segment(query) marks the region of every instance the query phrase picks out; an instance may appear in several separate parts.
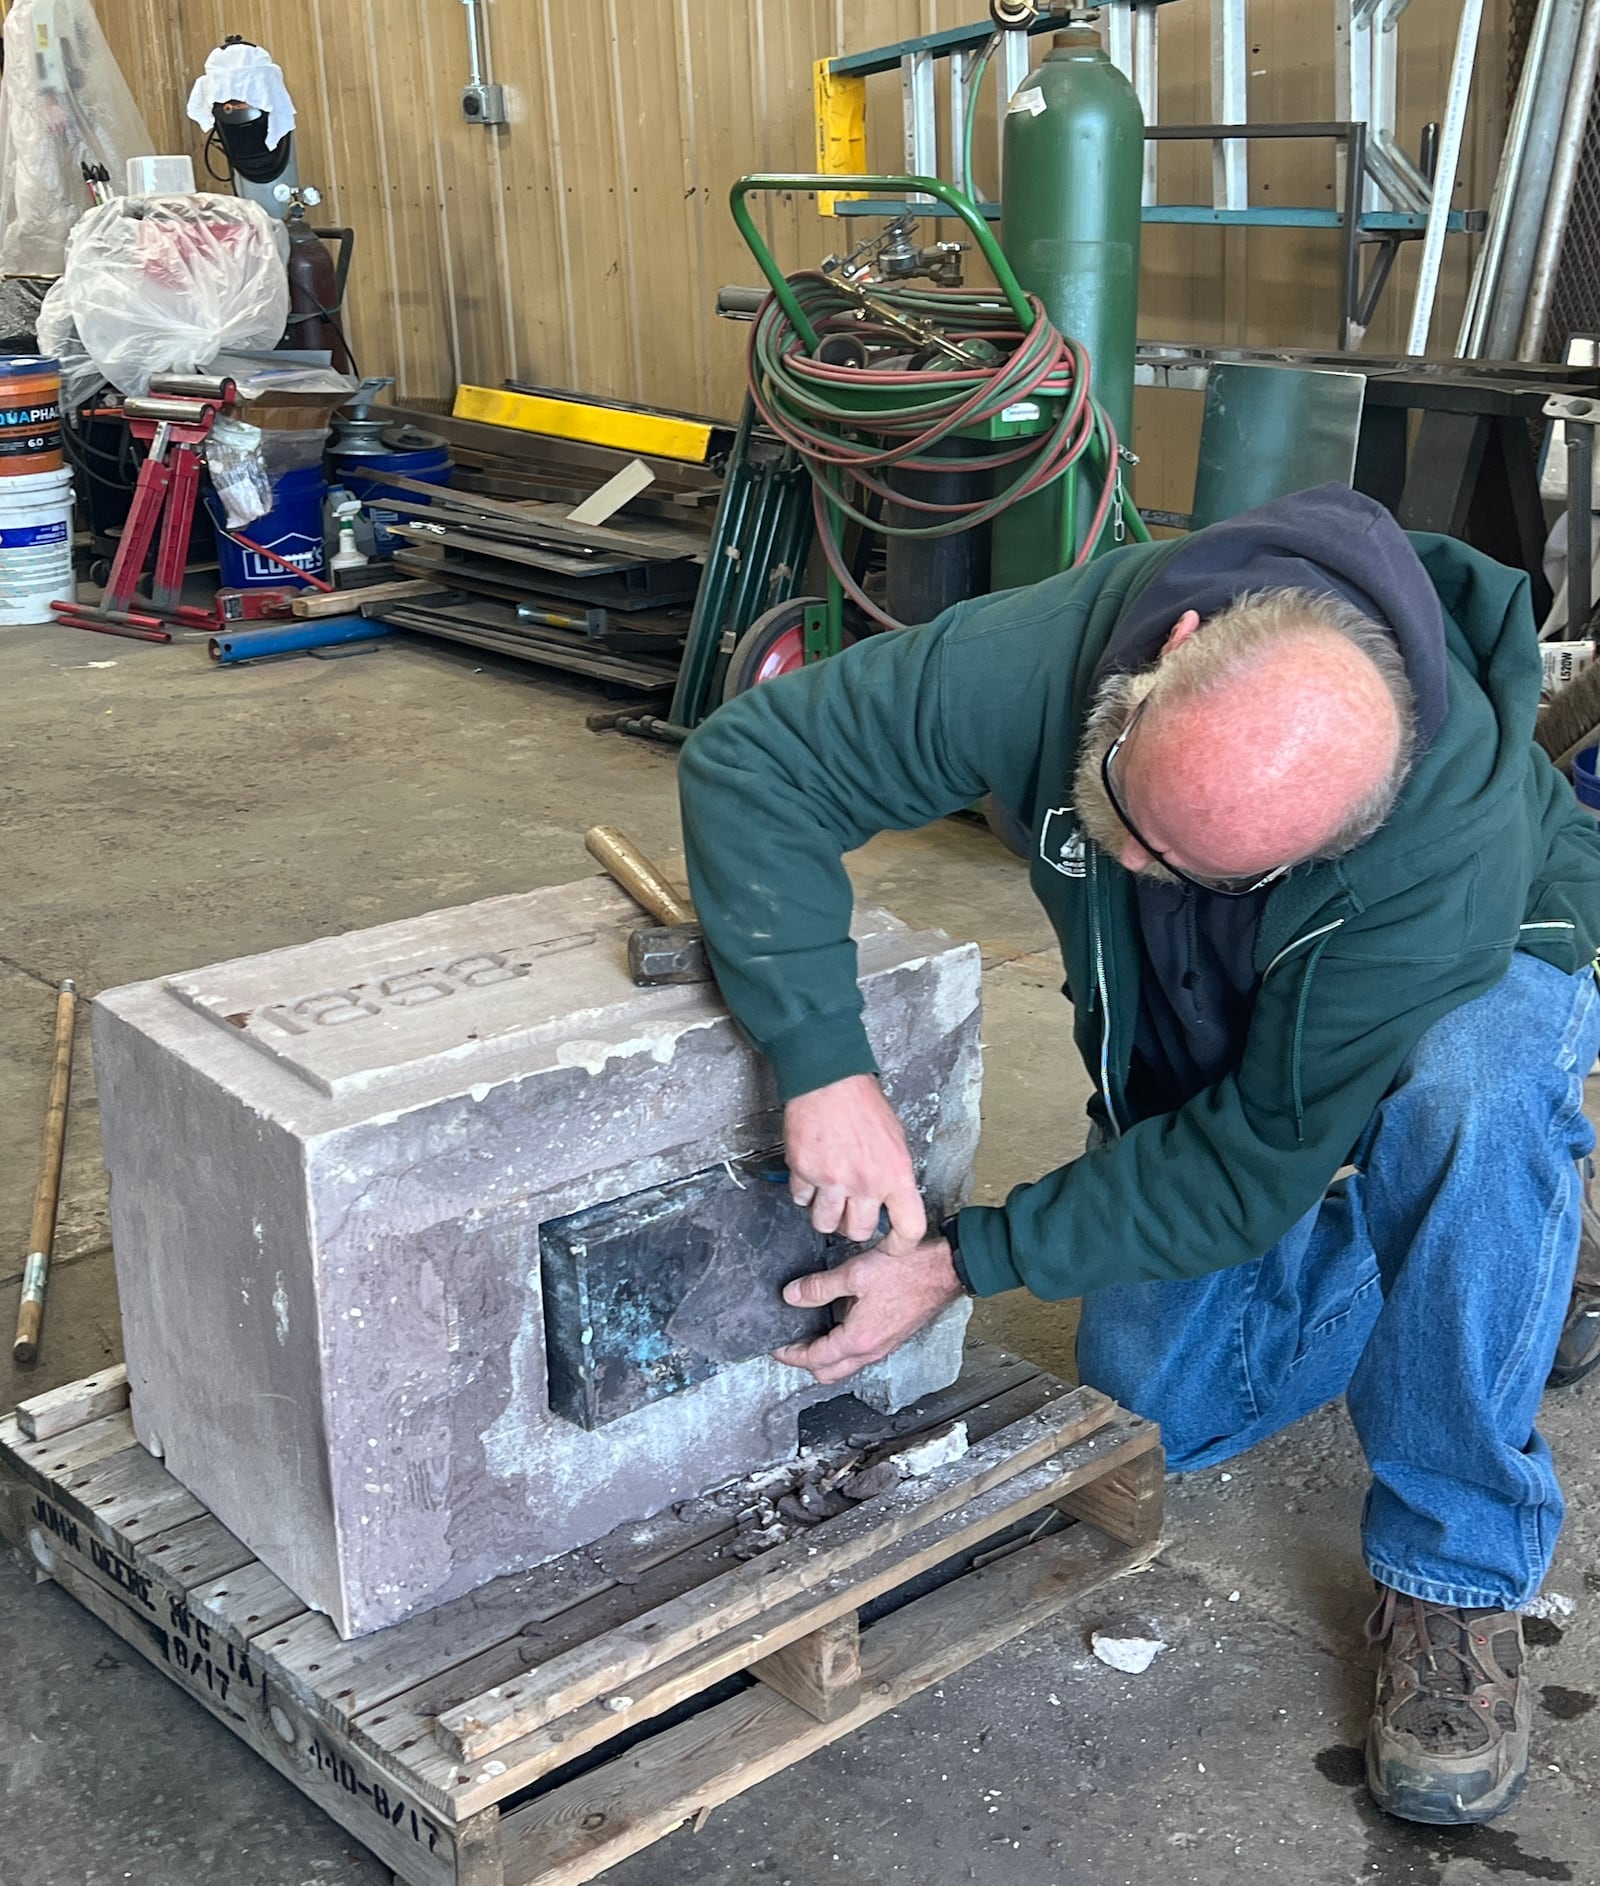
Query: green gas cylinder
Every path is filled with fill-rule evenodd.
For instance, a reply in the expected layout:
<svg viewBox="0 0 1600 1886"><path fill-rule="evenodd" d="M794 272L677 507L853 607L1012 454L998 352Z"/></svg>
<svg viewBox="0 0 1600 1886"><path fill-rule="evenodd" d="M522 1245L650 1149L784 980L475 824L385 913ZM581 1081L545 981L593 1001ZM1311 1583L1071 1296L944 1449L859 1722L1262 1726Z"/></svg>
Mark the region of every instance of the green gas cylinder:
<svg viewBox="0 0 1600 1886"><path fill-rule="evenodd" d="M1055 326L1086 348L1092 367L1092 391L1111 418L1122 444L1131 444L1144 141L1142 112L1130 82L1109 60L1093 28L1075 28L1056 34L1049 54L1009 100L1004 123L1002 247L1022 287L1038 296ZM1076 532L1080 543L1099 496L1098 480L1086 469L1075 469L1053 487L1012 507L994 522L992 585L996 589L1035 582L1068 565L1077 547L1064 542L1063 515L1066 479L1077 479Z"/></svg>

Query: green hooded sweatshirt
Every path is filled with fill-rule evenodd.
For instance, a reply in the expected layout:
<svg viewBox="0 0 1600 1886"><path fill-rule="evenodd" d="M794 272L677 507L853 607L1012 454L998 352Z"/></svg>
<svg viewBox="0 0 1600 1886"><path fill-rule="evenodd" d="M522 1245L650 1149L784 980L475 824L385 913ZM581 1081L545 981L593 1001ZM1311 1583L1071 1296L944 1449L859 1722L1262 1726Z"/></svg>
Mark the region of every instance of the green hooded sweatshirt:
<svg viewBox="0 0 1600 1886"><path fill-rule="evenodd" d="M1031 883L1061 942L1078 1048L1096 1088L1102 1143L992 1206L963 1209L957 1228L964 1269L979 1296L1021 1286L1047 1300L1142 1280L1192 1277L1260 1257L1320 1199L1428 1026L1496 984L1518 948L1575 973L1600 947L1600 834L1532 739L1541 672L1524 577L1441 535L1410 538L1443 608L1450 707L1383 828L1348 855L1294 870L1266 893L1254 951L1259 984L1239 1065L1176 1110L1133 1121L1125 1093L1138 1013L1141 948L1131 876L1077 833L1069 790L1099 658L1123 616L1177 545L1132 546L1035 586L957 605L923 628L872 637L840 656L749 692L713 715L683 749L680 783L691 886L725 1000L774 1067L784 1099L876 1067L861 1022L844 855L883 829L914 829L995 793L1032 834Z"/></svg>

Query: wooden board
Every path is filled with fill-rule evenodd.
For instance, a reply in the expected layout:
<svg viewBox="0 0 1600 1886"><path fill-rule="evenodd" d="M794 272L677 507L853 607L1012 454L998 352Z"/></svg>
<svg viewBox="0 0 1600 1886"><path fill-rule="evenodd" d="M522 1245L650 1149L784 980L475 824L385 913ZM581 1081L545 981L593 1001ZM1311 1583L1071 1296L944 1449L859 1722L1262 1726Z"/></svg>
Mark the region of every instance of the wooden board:
<svg viewBox="0 0 1600 1886"><path fill-rule="evenodd" d="M712 431L710 423L585 404L578 397L558 399L465 384L458 388L452 416L515 429L600 444L615 449L703 462L709 450Z"/></svg>
<svg viewBox="0 0 1600 1886"><path fill-rule="evenodd" d="M129 1397L127 1371L120 1363L87 1378L29 1398L18 1404L16 1415L23 1436L41 1442L127 1408Z"/></svg>
<svg viewBox="0 0 1600 1886"><path fill-rule="evenodd" d="M819 1721L831 1721L860 1705L861 1676L859 1617L853 1610L750 1665L751 1674Z"/></svg>
<svg viewBox="0 0 1600 1886"><path fill-rule="evenodd" d="M636 457L568 513L569 522L587 527L604 524L626 504L638 498L652 482L652 474L642 460Z"/></svg>
<svg viewBox="0 0 1600 1886"><path fill-rule="evenodd" d="M58 1479L70 1476L123 1452L137 1444L126 1409L87 1422L74 1430L58 1432L46 1440L26 1441L21 1438L19 1409L19 1430L14 1443L21 1459ZM10 1436L4 1423L0 1423L0 1437L9 1440Z"/></svg>
<svg viewBox="0 0 1600 1886"><path fill-rule="evenodd" d="M898 1421L838 1405L817 1410L817 1457L858 1458L868 1439L833 1423L870 1421L874 1459L966 1419L976 1442L965 1459L819 1523L794 1542L728 1568L737 1502L704 1501L389 1629L345 1644L138 1445L124 1410L38 1440L26 1438L15 1415L0 1421L0 1534L413 1886L559 1886L587 1878L702 1811L865 1722L1154 1551L1160 1520L1160 1451L1155 1429L1087 1390L1073 1391L992 1350L956 1384ZM1015 1548L1013 1528L1039 1510L1078 1503L1105 1520ZM937 1568L951 1581L862 1631L858 1608ZM740 1670L750 1687L714 1706L696 1700ZM495 1749L463 1764L456 1750L487 1731ZM1009 1543L1000 1557L980 1549L1002 1532Z"/></svg>
<svg viewBox="0 0 1600 1886"><path fill-rule="evenodd" d="M388 601L419 600L444 593L444 585L424 580L404 579L339 589L331 593L316 592L295 595L290 605L291 614L296 618L316 620L362 610L369 604Z"/></svg>
<svg viewBox="0 0 1600 1886"><path fill-rule="evenodd" d="M519 469L528 474L561 478L569 487L589 488L608 477L633 454L534 435L520 434L470 421L456 420L440 410L396 407L394 424L409 423L444 436L459 464ZM652 471L658 489L714 504L720 488L720 475L710 468L642 455Z"/></svg>

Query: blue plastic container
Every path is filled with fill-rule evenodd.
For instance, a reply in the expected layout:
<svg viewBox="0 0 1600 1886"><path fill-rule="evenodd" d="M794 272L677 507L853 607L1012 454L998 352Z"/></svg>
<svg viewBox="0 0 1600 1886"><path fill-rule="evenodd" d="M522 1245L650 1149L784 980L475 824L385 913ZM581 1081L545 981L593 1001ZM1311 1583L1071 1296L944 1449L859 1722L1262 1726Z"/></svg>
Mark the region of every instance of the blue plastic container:
<svg viewBox="0 0 1600 1886"><path fill-rule="evenodd" d="M1579 802L1600 818L1600 775L1597 771L1597 761L1600 757L1600 747L1590 747L1580 752L1574 759L1572 768L1574 789Z"/></svg>
<svg viewBox="0 0 1600 1886"><path fill-rule="evenodd" d="M319 465L282 474L274 480L272 510L243 528L242 535L285 559L304 575L322 577L326 574L323 514L328 486ZM293 572L254 551L246 549L225 533L225 512L214 491L206 489L205 502L215 528L222 587L243 589L295 586Z"/></svg>
<svg viewBox="0 0 1600 1886"><path fill-rule="evenodd" d="M404 493L376 481L371 475L375 472L404 477L416 482L442 486L449 485L453 468L448 445L375 454L367 453L334 454L331 462L334 479L367 507L373 527L375 553L380 557L390 558L396 549L407 547L406 539L395 537L388 527L396 513L383 511L384 503L400 497L421 505L429 501L419 493Z"/></svg>

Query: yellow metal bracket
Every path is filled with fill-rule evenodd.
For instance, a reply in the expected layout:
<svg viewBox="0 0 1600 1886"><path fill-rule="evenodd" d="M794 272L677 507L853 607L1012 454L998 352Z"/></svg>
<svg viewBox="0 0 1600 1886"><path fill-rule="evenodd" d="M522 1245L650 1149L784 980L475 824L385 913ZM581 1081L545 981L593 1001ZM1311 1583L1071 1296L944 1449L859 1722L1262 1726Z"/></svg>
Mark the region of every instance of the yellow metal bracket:
<svg viewBox="0 0 1600 1886"><path fill-rule="evenodd" d="M820 59L814 65L817 171L831 175L860 175L866 172L866 76L832 73L830 59ZM834 215L838 200L863 196L861 191L823 192L818 193L817 206L821 214Z"/></svg>
<svg viewBox="0 0 1600 1886"><path fill-rule="evenodd" d="M704 464L709 454L713 428L710 423L671 415L634 411L622 407L589 405L580 399L565 399L462 384L457 389L452 416L647 455Z"/></svg>

